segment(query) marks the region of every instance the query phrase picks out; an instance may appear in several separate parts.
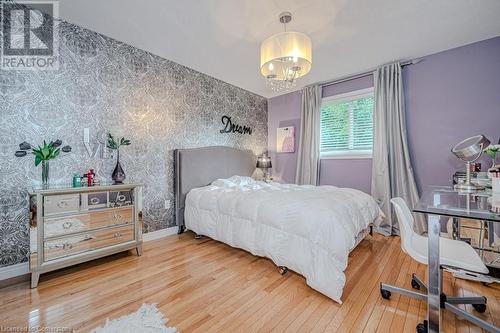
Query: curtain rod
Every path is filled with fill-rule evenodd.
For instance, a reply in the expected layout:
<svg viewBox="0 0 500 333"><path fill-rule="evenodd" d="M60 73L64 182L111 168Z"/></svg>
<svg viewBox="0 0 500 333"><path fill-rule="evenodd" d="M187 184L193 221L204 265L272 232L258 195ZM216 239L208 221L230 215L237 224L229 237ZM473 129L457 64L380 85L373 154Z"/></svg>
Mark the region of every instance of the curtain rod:
<svg viewBox="0 0 500 333"><path fill-rule="evenodd" d="M323 87L325 87L336 84L364 77L371 76L376 69L375 67L374 69L367 71L362 72L357 74L351 75L337 79L320 82L318 84ZM401 63L401 67L405 67L411 65L417 64L423 60L423 58L416 58L418 59L414 59L400 62Z"/></svg>

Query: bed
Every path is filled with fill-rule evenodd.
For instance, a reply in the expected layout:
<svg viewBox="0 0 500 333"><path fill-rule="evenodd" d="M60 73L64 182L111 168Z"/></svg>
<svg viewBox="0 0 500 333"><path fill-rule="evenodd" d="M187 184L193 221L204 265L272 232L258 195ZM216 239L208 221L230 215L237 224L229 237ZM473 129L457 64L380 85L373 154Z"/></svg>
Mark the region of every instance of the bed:
<svg viewBox="0 0 500 333"><path fill-rule="evenodd" d="M309 286L340 303L345 280L344 271L347 267L348 255L366 235L371 225L378 225L384 216L372 197L358 190L331 186L301 186L290 184L269 183L253 180L251 176L255 170L256 157L250 152L227 147L203 147L205 148L184 149L175 151L176 217L180 233L186 229L247 251L257 256L267 257L280 267L286 267L304 276Z"/></svg>

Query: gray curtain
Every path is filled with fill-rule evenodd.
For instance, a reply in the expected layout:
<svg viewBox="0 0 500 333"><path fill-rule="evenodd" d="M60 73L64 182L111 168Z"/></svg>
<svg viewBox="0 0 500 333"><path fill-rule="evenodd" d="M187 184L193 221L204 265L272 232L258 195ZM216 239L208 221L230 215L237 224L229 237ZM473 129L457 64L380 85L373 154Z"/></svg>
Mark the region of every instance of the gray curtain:
<svg viewBox="0 0 500 333"><path fill-rule="evenodd" d="M302 94L301 115L300 136L296 175L296 183L300 185L317 185L319 180L320 135L320 120L322 96L322 87L318 85L303 87Z"/></svg>
<svg viewBox="0 0 500 333"><path fill-rule="evenodd" d="M374 73L374 90L375 100L374 123L374 144L373 149L371 194L379 204L386 217L378 229L379 232L386 235L399 234L399 229L396 216L390 203L390 199L394 197L402 197L411 209L418 202L418 194L410 159L407 138L405 116L404 97L401 67L400 62L379 67ZM419 233L423 233L427 226L420 214L415 214L415 230Z"/></svg>

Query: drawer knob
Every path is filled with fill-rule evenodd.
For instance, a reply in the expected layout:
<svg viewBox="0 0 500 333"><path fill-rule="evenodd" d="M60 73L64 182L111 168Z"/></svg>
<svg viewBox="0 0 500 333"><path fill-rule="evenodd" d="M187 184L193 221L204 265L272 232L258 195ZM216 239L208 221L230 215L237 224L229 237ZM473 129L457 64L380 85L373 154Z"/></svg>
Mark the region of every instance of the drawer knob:
<svg viewBox="0 0 500 333"><path fill-rule="evenodd" d="M57 204L57 205L59 208L63 208L68 206L68 202L63 200L61 202L60 200Z"/></svg>
<svg viewBox="0 0 500 333"><path fill-rule="evenodd" d="M116 220L121 220L122 218L121 214L117 214L115 211L113 214L113 218Z"/></svg>
<svg viewBox="0 0 500 333"><path fill-rule="evenodd" d="M62 226L63 226L64 229L68 229L72 226L72 222L68 221L66 222L64 222Z"/></svg>
<svg viewBox="0 0 500 333"><path fill-rule="evenodd" d="M93 197L90 199L90 203L93 205L96 205L100 203L100 202L99 198L95 197Z"/></svg>
<svg viewBox="0 0 500 333"><path fill-rule="evenodd" d="M114 235L115 238L119 238L123 236L122 235L120 232L116 232Z"/></svg>
<svg viewBox="0 0 500 333"><path fill-rule="evenodd" d="M69 250L73 248L73 245L70 243L64 243L63 245L63 249L65 250Z"/></svg>

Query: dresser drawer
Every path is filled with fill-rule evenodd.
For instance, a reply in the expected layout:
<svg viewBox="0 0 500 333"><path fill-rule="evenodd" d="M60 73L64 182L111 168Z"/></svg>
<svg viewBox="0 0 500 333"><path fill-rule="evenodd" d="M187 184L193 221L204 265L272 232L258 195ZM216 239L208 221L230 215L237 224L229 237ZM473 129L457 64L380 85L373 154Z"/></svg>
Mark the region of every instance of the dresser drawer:
<svg viewBox="0 0 500 333"><path fill-rule="evenodd" d="M92 248L97 249L107 247L118 244L134 240L135 239L134 234L134 225L129 225L131 226L126 226L107 229L98 232L92 240Z"/></svg>
<svg viewBox="0 0 500 333"><path fill-rule="evenodd" d="M84 234L66 237L55 240L47 241L44 242L44 261L48 261L76 254L103 248L134 240L134 225L118 227L91 232Z"/></svg>
<svg viewBox="0 0 500 333"><path fill-rule="evenodd" d="M89 234L70 236L54 240L44 242L44 261L48 261L59 258L68 256L74 254L84 252L91 250L91 243L93 235Z"/></svg>
<svg viewBox="0 0 500 333"><path fill-rule="evenodd" d="M133 224L134 219L133 210L132 206L127 208L122 208L110 210L95 212L90 213L90 225L91 229L99 228L107 226L110 226L122 224Z"/></svg>
<svg viewBox="0 0 500 333"><path fill-rule="evenodd" d="M44 196L44 216L54 215L55 214L70 213L74 213L79 211L80 205L80 198L79 194L66 194L62 195L56 195Z"/></svg>
<svg viewBox="0 0 500 333"><path fill-rule="evenodd" d="M44 238L46 238L68 234L71 234L83 231L90 230L90 224L91 218L90 214L84 214L82 215L75 215L62 217L44 218Z"/></svg>
<svg viewBox="0 0 500 333"><path fill-rule="evenodd" d="M95 193L90 193L86 195L86 202L88 210L92 210L104 208L108 207L108 193L106 192L93 192ZM82 197L82 201L84 200Z"/></svg>
<svg viewBox="0 0 500 333"><path fill-rule="evenodd" d="M131 190L126 190L128 191L110 191L109 194L109 201L108 206L111 207L131 206L133 203L133 194Z"/></svg>
<svg viewBox="0 0 500 333"><path fill-rule="evenodd" d="M59 217L45 218L44 221L44 238L46 238L85 231L91 231L95 229L112 226L126 224L133 224L133 208L131 207L97 212L93 212L86 214Z"/></svg>

